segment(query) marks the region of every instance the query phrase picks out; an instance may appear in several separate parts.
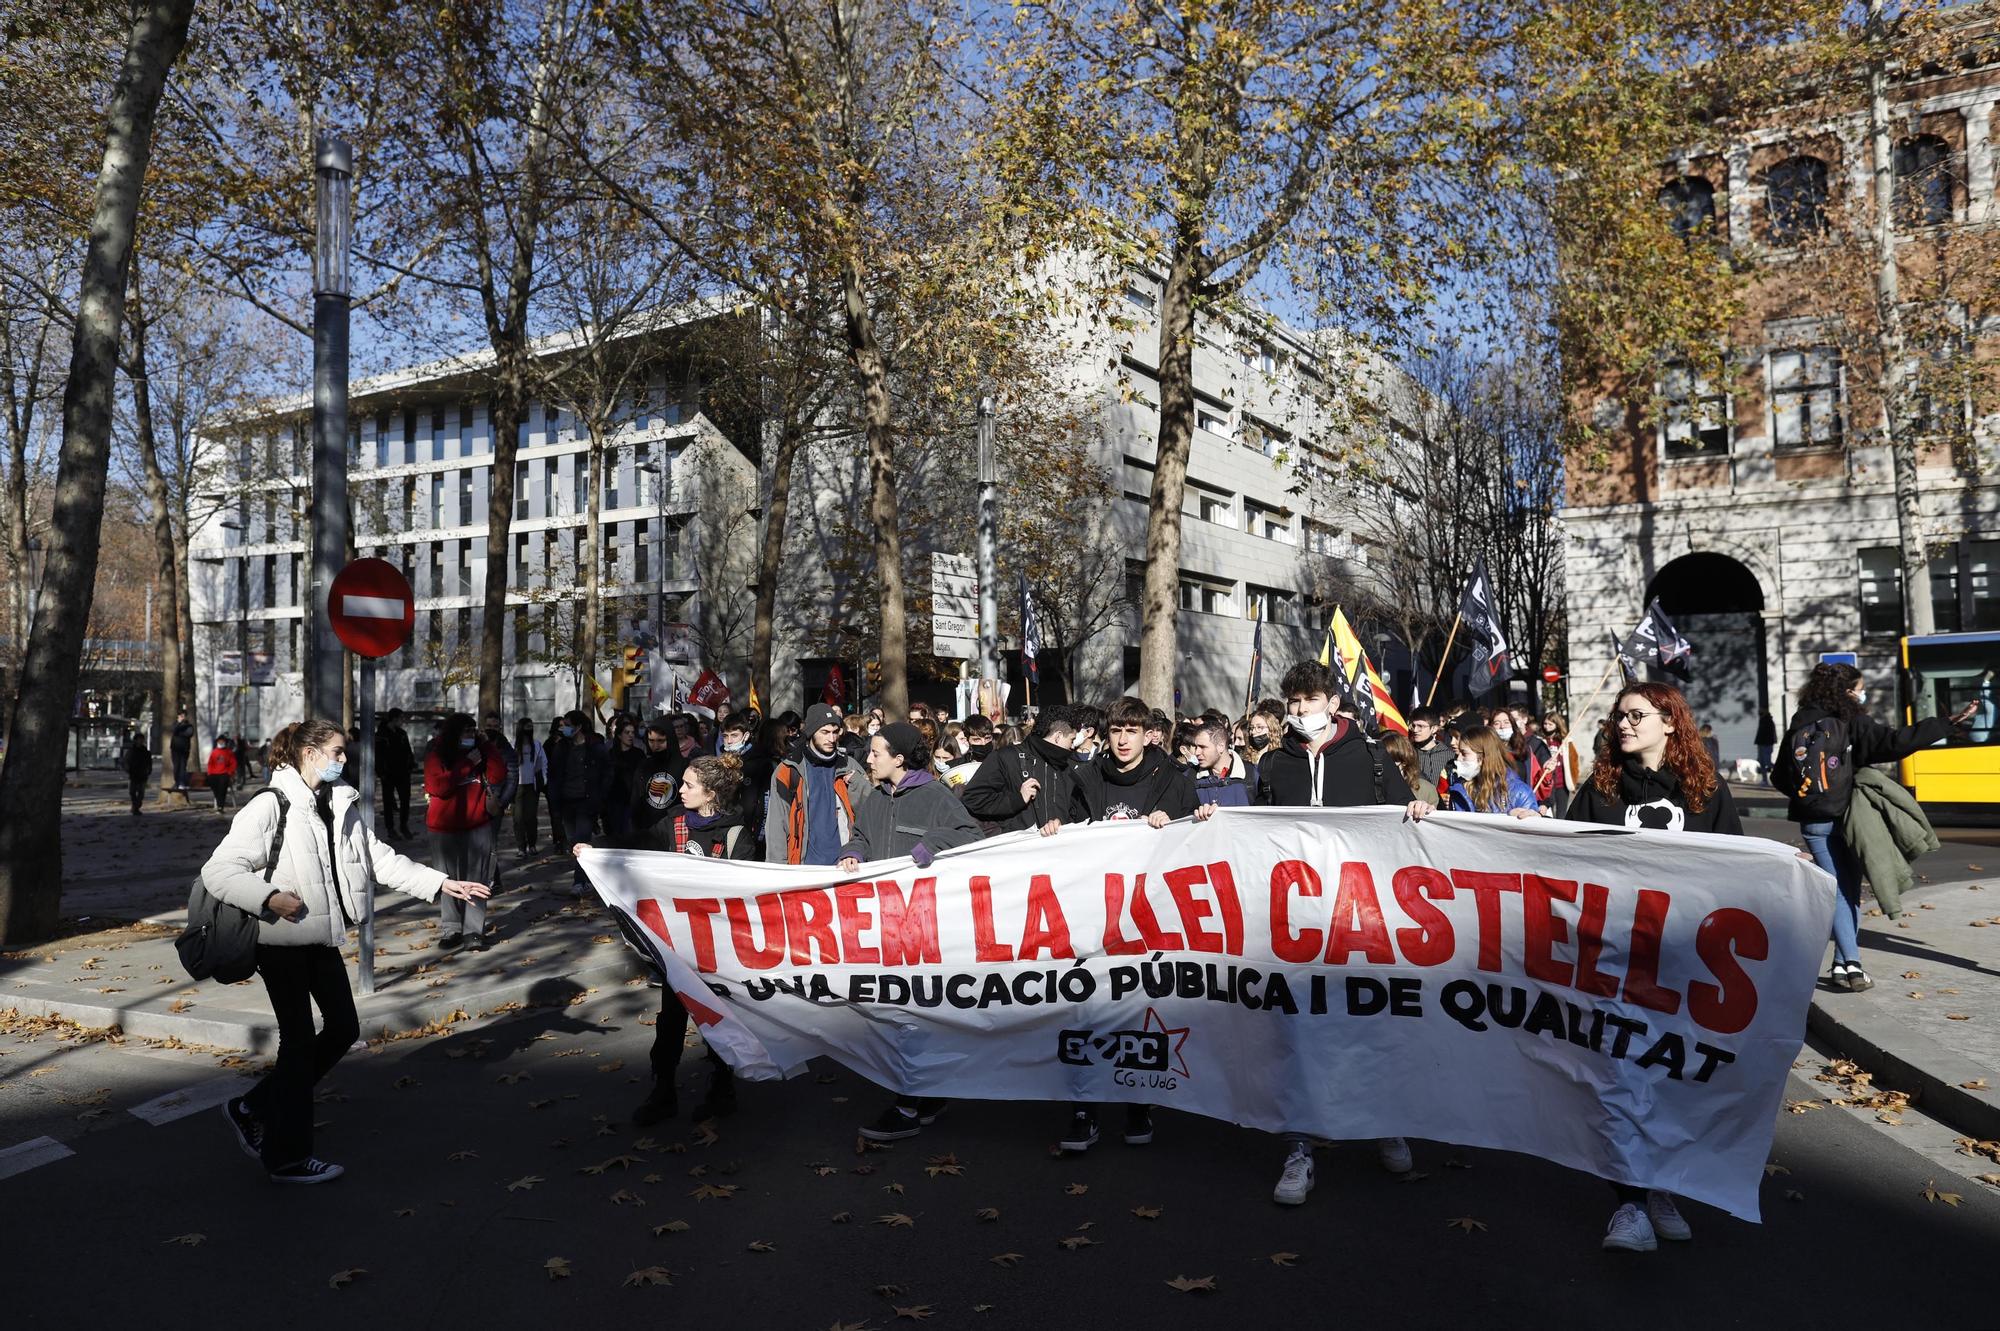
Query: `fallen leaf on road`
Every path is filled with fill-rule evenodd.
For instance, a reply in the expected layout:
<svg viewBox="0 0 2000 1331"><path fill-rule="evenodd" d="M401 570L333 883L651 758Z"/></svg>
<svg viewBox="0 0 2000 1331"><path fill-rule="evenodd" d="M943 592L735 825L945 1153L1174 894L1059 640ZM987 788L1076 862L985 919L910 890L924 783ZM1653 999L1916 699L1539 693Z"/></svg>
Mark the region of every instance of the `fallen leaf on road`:
<svg viewBox="0 0 2000 1331"><path fill-rule="evenodd" d="M396 1079L392 1086L397 1089L405 1089L421 1085L420 1080L413 1076L406 1075Z"/></svg>
<svg viewBox="0 0 2000 1331"><path fill-rule="evenodd" d="M447 1157L449 1161L454 1162L478 1158L478 1152L470 1150L460 1150L450 1153Z"/></svg>
<svg viewBox="0 0 2000 1331"><path fill-rule="evenodd" d="M1922 1194L1927 1201L1934 1203L1941 1202L1953 1207L1958 1207L1962 1201L1962 1196L1956 1193L1946 1192L1938 1190L1934 1179L1927 1182Z"/></svg>
<svg viewBox="0 0 2000 1331"><path fill-rule="evenodd" d="M680 1233L688 1231L691 1227L690 1223L683 1220L675 1219L652 1227L652 1233L656 1238L671 1233Z"/></svg>
<svg viewBox="0 0 2000 1331"><path fill-rule="evenodd" d="M366 1268L351 1268L335 1272L328 1280L329 1288L338 1289L350 1284L355 1278L366 1274Z"/></svg>
<svg viewBox="0 0 2000 1331"><path fill-rule="evenodd" d="M764 1240L756 1240L747 1245L747 1250L762 1253L775 1251L775 1247L771 1242Z"/></svg>
<svg viewBox="0 0 2000 1331"><path fill-rule="evenodd" d="M1483 1222L1470 1217L1449 1218L1446 1223L1448 1227L1456 1227L1468 1234L1478 1231L1485 1231L1489 1227Z"/></svg>
<svg viewBox="0 0 2000 1331"><path fill-rule="evenodd" d="M415 1208L399 1208L392 1213L398 1218L405 1218L414 1216L416 1212Z"/></svg>
<svg viewBox="0 0 2000 1331"><path fill-rule="evenodd" d="M1283 1251L1270 1254L1268 1260L1275 1266L1290 1268L1295 1265L1299 1255L1293 1252Z"/></svg>
<svg viewBox="0 0 2000 1331"><path fill-rule="evenodd" d="M1787 1111L1796 1114L1802 1114L1809 1111L1825 1107L1822 1102L1803 1100L1786 1101L1785 1107Z"/></svg>
<svg viewBox="0 0 2000 1331"><path fill-rule="evenodd" d="M1901 978L1908 980L1913 980L1919 978L1921 973L1917 971L1912 970L1901 973Z"/></svg>
<svg viewBox="0 0 2000 1331"><path fill-rule="evenodd" d="M531 1079L531 1074L524 1072L501 1073L495 1080L500 1084L516 1084L525 1080Z"/></svg>
<svg viewBox="0 0 2000 1331"><path fill-rule="evenodd" d="M1782 1174L1788 1176L1791 1172L1789 1168L1775 1162L1768 1162L1764 1167L1765 1176L1769 1177Z"/></svg>
<svg viewBox="0 0 2000 1331"><path fill-rule="evenodd" d="M1989 1089L1987 1080L1982 1077L1960 1083L1962 1089L1979 1091Z"/></svg>
<svg viewBox="0 0 2000 1331"><path fill-rule="evenodd" d="M826 1177L834 1175L839 1172L835 1167L823 1165L814 1167L813 1171L817 1177Z"/></svg>
<svg viewBox="0 0 2000 1331"><path fill-rule="evenodd" d="M1794 1202L1804 1202L1805 1196L1801 1191L1794 1189L1789 1189L1785 1195L1787 1201Z"/></svg>
<svg viewBox="0 0 2000 1331"><path fill-rule="evenodd" d="M1065 1187L1065 1195L1076 1196L1085 1195L1089 1190L1089 1185L1078 1182L1072 1182Z"/></svg>
<svg viewBox="0 0 2000 1331"><path fill-rule="evenodd" d="M672 1286L671 1274L667 1269L659 1266L651 1266L635 1270L626 1277L623 1283L625 1287L664 1286Z"/></svg>
<svg viewBox="0 0 2000 1331"><path fill-rule="evenodd" d="M624 1060L613 1060L599 1065L597 1070L602 1073L612 1073L623 1069L625 1065Z"/></svg>
<svg viewBox="0 0 2000 1331"><path fill-rule="evenodd" d="M844 1224L849 1223L852 1219L852 1213L847 1211L842 1211L834 1214L830 1217L830 1223L839 1224Z"/></svg>
<svg viewBox="0 0 2000 1331"><path fill-rule="evenodd" d="M1025 1255L1017 1252L1008 1252L993 1256L988 1260L994 1264L1010 1268L1018 1264Z"/></svg>
<svg viewBox="0 0 2000 1331"><path fill-rule="evenodd" d="M894 1312L897 1317L912 1320L924 1320L932 1316L934 1310L931 1305L916 1305L907 1307L895 1307Z"/></svg>
<svg viewBox="0 0 2000 1331"><path fill-rule="evenodd" d="M1968 1021L1972 1018L1967 1014L1953 1013L1948 1013L1946 1019L1956 1021Z"/></svg>
<svg viewBox="0 0 2000 1331"><path fill-rule="evenodd" d="M983 1222L997 1221L1001 1214L998 1208L986 1207L975 1212L975 1218Z"/></svg>
<svg viewBox="0 0 2000 1331"><path fill-rule="evenodd" d="M933 1156L925 1165L926 1173L934 1178L943 1175L963 1176L963 1167L954 1155Z"/></svg>
<svg viewBox="0 0 2000 1331"><path fill-rule="evenodd" d="M1214 1275L1197 1278L1192 1278L1177 1274L1176 1278L1164 1281L1169 1287L1182 1292L1214 1292L1217 1288Z"/></svg>
<svg viewBox="0 0 2000 1331"><path fill-rule="evenodd" d="M870 1331L865 1322L856 1322L852 1323L842 1322L835 1322L828 1331Z"/></svg>
<svg viewBox="0 0 2000 1331"><path fill-rule="evenodd" d="M1145 1219L1156 1219L1162 1214L1163 1208L1157 1207L1140 1206L1132 1208L1131 1214L1138 1218Z"/></svg>
<svg viewBox="0 0 2000 1331"><path fill-rule="evenodd" d="M1095 1246L1097 1241L1085 1235L1075 1235L1059 1239L1060 1246L1073 1251L1085 1246Z"/></svg>
<svg viewBox="0 0 2000 1331"><path fill-rule="evenodd" d="M571 1265L568 1259L561 1257L551 1257L545 1261L544 1268L550 1280L562 1279L571 1276Z"/></svg>
<svg viewBox="0 0 2000 1331"><path fill-rule="evenodd" d="M531 1190L535 1185L547 1181L540 1176L528 1175L514 1181L506 1186L509 1192L524 1190Z"/></svg>
<svg viewBox="0 0 2000 1331"><path fill-rule="evenodd" d="M622 1189L610 1195L609 1200L615 1205L623 1206L630 1205L643 1207L646 1203L644 1199L629 1190Z"/></svg>
<svg viewBox="0 0 2000 1331"><path fill-rule="evenodd" d="M643 1157L622 1153L595 1164L582 1167L578 1172L591 1175L599 1175L613 1167L626 1168L633 1164L643 1163Z"/></svg>
<svg viewBox="0 0 2000 1331"><path fill-rule="evenodd" d="M914 1219L905 1213L896 1212L878 1216L875 1220L875 1224L891 1227L914 1227Z"/></svg>
<svg viewBox="0 0 2000 1331"><path fill-rule="evenodd" d="M699 1200L713 1199L724 1200L730 1199L737 1190L738 1185L716 1185L703 1183L691 1191L690 1195Z"/></svg>
<svg viewBox="0 0 2000 1331"><path fill-rule="evenodd" d="M896 1298L906 1292L903 1286L891 1284L883 1284L875 1287L873 1292L884 1298Z"/></svg>
<svg viewBox="0 0 2000 1331"><path fill-rule="evenodd" d="M2000 1173L1985 1173L1975 1176L1977 1180L1992 1186L2000 1187Z"/></svg>
<svg viewBox="0 0 2000 1331"><path fill-rule="evenodd" d="M528 1107L532 1110L538 1110L546 1107L556 1102L553 1098L544 1098L528 1101Z"/></svg>
<svg viewBox="0 0 2000 1331"><path fill-rule="evenodd" d="M1906 996L1911 999L1923 999L1925 996L1923 992L1919 991L1910 991Z"/></svg>
<svg viewBox="0 0 2000 1331"><path fill-rule="evenodd" d="M903 1195L906 1191L904 1185L899 1182L892 1182L883 1186L883 1190L897 1195Z"/></svg>
<svg viewBox="0 0 2000 1331"><path fill-rule="evenodd" d="M695 1178L701 1178L707 1176L708 1170L707 1165L697 1164L686 1171L688 1177Z"/></svg>
<svg viewBox="0 0 2000 1331"><path fill-rule="evenodd" d="M162 1242L168 1244L178 1244L186 1246L197 1246L205 1241L205 1233L187 1233L172 1237Z"/></svg>

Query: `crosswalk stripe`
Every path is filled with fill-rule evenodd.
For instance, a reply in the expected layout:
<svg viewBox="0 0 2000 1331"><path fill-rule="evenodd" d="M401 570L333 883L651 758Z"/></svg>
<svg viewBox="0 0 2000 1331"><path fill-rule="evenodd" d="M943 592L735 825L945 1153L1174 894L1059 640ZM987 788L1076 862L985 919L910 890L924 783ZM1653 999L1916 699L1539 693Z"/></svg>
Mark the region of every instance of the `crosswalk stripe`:
<svg viewBox="0 0 2000 1331"><path fill-rule="evenodd" d="M34 1168L76 1154L70 1148L51 1137L43 1136L0 1151L0 1181Z"/></svg>
<svg viewBox="0 0 2000 1331"><path fill-rule="evenodd" d="M247 1087L245 1080L234 1074L168 1093L130 1109L132 1115L154 1126L158 1126L211 1108L245 1091Z"/></svg>

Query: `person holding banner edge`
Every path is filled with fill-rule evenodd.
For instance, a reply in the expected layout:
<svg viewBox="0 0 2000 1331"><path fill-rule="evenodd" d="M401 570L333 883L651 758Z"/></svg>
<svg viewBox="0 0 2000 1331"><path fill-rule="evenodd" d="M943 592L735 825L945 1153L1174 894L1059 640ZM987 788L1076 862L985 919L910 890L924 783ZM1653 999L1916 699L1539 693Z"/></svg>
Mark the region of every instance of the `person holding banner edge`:
<svg viewBox="0 0 2000 1331"><path fill-rule="evenodd" d="M1378 745L1355 724L1331 712L1335 681L1332 669L1314 660L1293 665L1281 682L1289 719L1281 745L1262 756L1257 764L1252 804L1301 807L1344 807L1390 804L1409 806L1414 798L1403 776ZM1302 1134L1287 1134L1287 1154L1272 1199L1280 1205L1302 1205L1315 1183L1312 1139ZM1394 1174L1408 1174L1414 1162L1407 1141L1399 1136L1377 1139L1378 1158L1383 1168Z"/></svg>
<svg viewBox="0 0 2000 1331"><path fill-rule="evenodd" d="M1683 693L1674 686L1658 682L1628 684L1615 699L1609 742L1601 737L1592 770L1574 796L1565 816L1569 820L1647 830L1743 835L1741 821L1727 785L1720 780ZM1612 1181L1618 1202L1601 1245L1608 1251L1654 1252L1659 1238L1680 1242L1691 1240L1691 1231L1672 1194Z"/></svg>

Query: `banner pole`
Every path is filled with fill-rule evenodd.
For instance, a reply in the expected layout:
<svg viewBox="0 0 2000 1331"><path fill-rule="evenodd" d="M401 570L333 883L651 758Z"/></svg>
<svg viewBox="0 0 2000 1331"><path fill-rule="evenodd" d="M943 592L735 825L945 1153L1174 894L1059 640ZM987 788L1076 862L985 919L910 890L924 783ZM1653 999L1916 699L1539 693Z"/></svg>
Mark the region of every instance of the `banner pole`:
<svg viewBox="0 0 2000 1331"><path fill-rule="evenodd" d="M374 801L375 761L375 715L377 696L376 661L370 657L363 657L360 662L356 725L359 756L356 773L361 794L358 804L362 821L372 835L376 820ZM360 944L358 962L360 992L366 995L376 992L375 958L375 907L373 888L364 895L360 925Z"/></svg>
<svg viewBox="0 0 2000 1331"><path fill-rule="evenodd" d="M1456 632L1462 621L1462 613L1455 616L1440 658L1440 663L1429 692L1426 696L1424 706L1429 707L1433 701L1443 673L1449 664L1449 654L1454 641Z"/></svg>

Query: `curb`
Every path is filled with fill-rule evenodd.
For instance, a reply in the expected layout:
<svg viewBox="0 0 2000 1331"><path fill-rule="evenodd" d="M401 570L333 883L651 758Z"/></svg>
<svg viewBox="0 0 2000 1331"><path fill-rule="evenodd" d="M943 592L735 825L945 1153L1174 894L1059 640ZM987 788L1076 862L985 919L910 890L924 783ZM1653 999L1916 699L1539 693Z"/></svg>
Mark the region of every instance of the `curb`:
<svg viewBox="0 0 2000 1331"><path fill-rule="evenodd" d="M187 1043L260 1054L274 1053L277 1046L277 1027L268 1014L235 1013L227 1017L176 1014L141 1005L122 1008L115 1005L42 998L0 990L0 1009L15 1009L23 1015L65 1019L86 1027L117 1027L127 1036L140 1039L178 1039ZM461 1008L475 1021L492 1008L511 1002L524 1003L536 986L554 981L583 986L627 979L638 972L630 957L566 972L542 974L475 988L448 988L404 994L393 991L354 996L363 1041L426 1027Z"/></svg>
<svg viewBox="0 0 2000 1331"><path fill-rule="evenodd" d="M2000 1140L2000 1103L1993 1098L2000 1089L1984 1093L1963 1090L1961 1083L1985 1077L1992 1080L1988 1070L1891 1018L1856 1012L1836 1015L1820 994L1815 996L1808 1012L1807 1031L1836 1053L1853 1059L1895 1088L1909 1092L1920 1110L1955 1130L1982 1140Z"/></svg>

